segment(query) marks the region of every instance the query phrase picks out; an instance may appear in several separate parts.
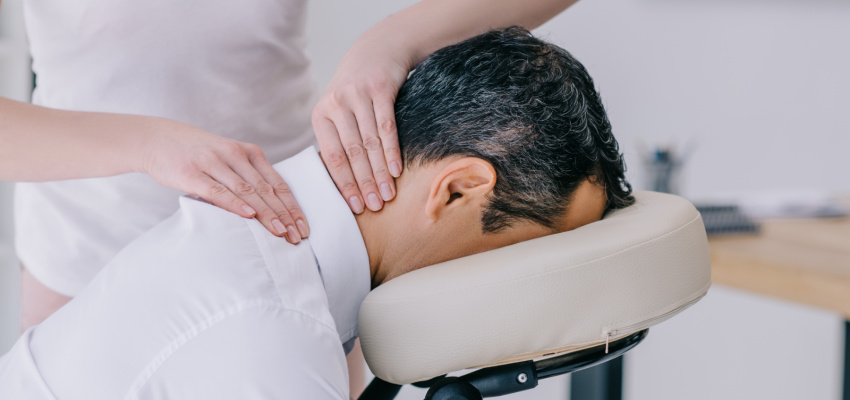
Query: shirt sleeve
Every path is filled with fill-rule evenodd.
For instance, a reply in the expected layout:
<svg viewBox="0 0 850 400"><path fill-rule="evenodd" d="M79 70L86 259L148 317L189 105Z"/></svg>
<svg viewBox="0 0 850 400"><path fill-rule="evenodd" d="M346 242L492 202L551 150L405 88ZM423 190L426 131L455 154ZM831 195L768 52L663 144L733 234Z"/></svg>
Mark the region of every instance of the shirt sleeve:
<svg viewBox="0 0 850 400"><path fill-rule="evenodd" d="M300 312L279 307L253 307L238 312L200 332L170 354L143 383L135 394L129 393L128 399L235 399L239 398L258 399L348 399L348 374L342 347L335 329L319 322L313 318Z"/></svg>

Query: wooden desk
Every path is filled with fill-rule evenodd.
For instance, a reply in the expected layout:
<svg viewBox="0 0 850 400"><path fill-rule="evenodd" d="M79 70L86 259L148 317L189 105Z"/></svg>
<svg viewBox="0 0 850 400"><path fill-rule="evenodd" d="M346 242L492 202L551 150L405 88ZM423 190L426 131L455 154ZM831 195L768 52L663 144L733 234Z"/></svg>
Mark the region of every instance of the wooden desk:
<svg viewBox="0 0 850 400"><path fill-rule="evenodd" d="M850 400L850 321L850 285L850 217L825 219L783 220L764 221L759 234L711 237L709 242L712 265L712 278L715 283L834 311L845 317L845 363L843 400Z"/></svg>
<svg viewBox="0 0 850 400"><path fill-rule="evenodd" d="M760 234L712 237L709 240L712 265L712 278L715 283L809 305L834 311L850 320L850 217L842 218L793 220L775 220L762 222Z"/></svg>

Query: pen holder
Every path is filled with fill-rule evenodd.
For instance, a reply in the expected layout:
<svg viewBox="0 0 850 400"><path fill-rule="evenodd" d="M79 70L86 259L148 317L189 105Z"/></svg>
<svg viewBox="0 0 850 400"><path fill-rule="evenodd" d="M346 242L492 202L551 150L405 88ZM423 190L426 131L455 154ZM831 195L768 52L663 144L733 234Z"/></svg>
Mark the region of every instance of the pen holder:
<svg viewBox="0 0 850 400"><path fill-rule="evenodd" d="M680 194L681 186L681 173L685 159L684 153L680 153L668 147L656 147L658 148L643 152L642 162L646 173L645 184L646 182L646 189L654 191L675 194Z"/></svg>

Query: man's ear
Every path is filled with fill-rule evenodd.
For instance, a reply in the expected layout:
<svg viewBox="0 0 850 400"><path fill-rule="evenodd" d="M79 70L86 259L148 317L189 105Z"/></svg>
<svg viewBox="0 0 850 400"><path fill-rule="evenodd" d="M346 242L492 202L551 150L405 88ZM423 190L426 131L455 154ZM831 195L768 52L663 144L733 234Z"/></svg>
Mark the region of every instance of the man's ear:
<svg viewBox="0 0 850 400"><path fill-rule="evenodd" d="M464 206L473 206L480 207L495 185L497 175L492 165L488 162L479 158L471 157L465 157L453 161L447 165L435 176L430 189L425 211L429 219L435 220L446 213Z"/></svg>

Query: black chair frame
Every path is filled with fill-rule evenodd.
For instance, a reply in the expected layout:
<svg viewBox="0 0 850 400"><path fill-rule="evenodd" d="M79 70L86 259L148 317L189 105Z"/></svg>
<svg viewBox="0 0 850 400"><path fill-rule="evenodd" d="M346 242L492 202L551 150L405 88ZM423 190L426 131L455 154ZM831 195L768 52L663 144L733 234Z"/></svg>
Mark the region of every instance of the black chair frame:
<svg viewBox="0 0 850 400"><path fill-rule="evenodd" d="M647 329L609 343L537 361L528 361L480 369L459 377L442 376L412 384L416 387L429 388L424 400L474 400L503 395L528 390L537 386L539 380L586 369L615 359L634 347L644 339L648 333ZM384 381L375 377L357 400L393 400L403 386Z"/></svg>

